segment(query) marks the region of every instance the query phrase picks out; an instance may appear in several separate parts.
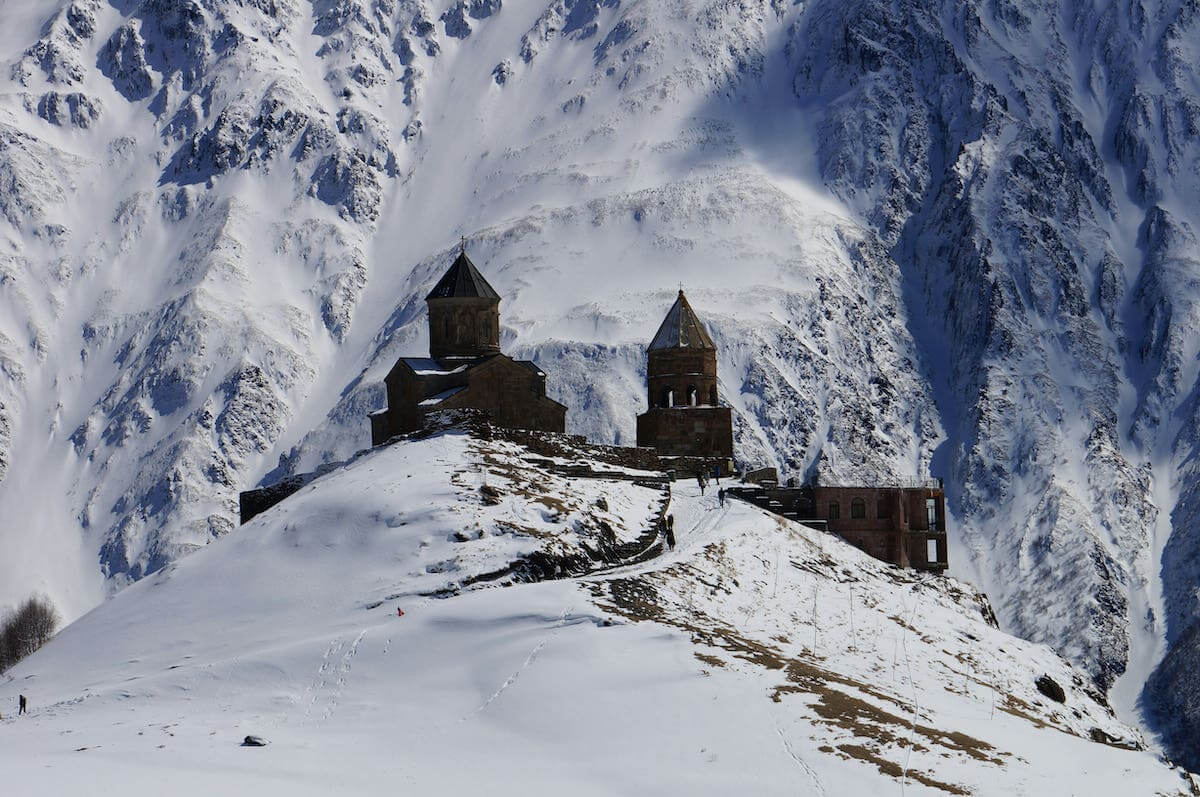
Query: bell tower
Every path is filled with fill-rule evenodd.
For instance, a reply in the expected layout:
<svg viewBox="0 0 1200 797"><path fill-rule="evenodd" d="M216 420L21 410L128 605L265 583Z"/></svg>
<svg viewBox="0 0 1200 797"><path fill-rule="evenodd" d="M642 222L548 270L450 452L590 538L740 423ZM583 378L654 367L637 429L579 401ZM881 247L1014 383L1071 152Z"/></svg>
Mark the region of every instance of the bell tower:
<svg viewBox="0 0 1200 797"><path fill-rule="evenodd" d="M464 245L455 261L426 298L429 320L430 356L434 358L487 356L500 353L499 336L499 295L484 278L466 254Z"/></svg>
<svg viewBox="0 0 1200 797"><path fill-rule="evenodd" d="M723 470L733 453L731 408L719 404L716 346L681 290L647 349L647 411L637 417L637 445L655 447L661 456L700 458Z"/></svg>
<svg viewBox="0 0 1200 797"><path fill-rule="evenodd" d="M677 298L648 348L648 369L647 390L648 406L652 408L665 408L687 406L717 406L717 349L711 338L686 299L681 289Z"/></svg>

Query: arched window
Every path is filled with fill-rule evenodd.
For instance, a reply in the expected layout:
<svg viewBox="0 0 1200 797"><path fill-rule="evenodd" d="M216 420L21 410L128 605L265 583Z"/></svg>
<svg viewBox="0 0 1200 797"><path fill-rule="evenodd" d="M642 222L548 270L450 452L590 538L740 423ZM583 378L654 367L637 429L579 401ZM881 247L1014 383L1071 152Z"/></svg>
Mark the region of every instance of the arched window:
<svg viewBox="0 0 1200 797"><path fill-rule="evenodd" d="M447 313L442 315L443 329L443 340L449 342L452 338L452 321L449 313Z"/></svg>
<svg viewBox="0 0 1200 797"><path fill-rule="evenodd" d="M696 406L698 402L698 393L697 388L693 385L689 385L687 388L687 398L689 406Z"/></svg>
<svg viewBox="0 0 1200 797"><path fill-rule="evenodd" d="M840 502L834 501L829 503L828 512L828 518L831 520L835 520L840 518Z"/></svg>
<svg viewBox="0 0 1200 797"><path fill-rule="evenodd" d="M718 405L718 401L717 390L715 385L710 387L709 394L709 405L714 407Z"/></svg>
<svg viewBox="0 0 1200 797"><path fill-rule="evenodd" d="M866 515L865 510L866 505L864 499L857 497L851 501L851 519L865 519Z"/></svg>
<svg viewBox="0 0 1200 797"><path fill-rule="evenodd" d="M888 497L884 497L877 500L877 518L882 519L890 519L892 515L892 504Z"/></svg>
<svg viewBox="0 0 1200 797"><path fill-rule="evenodd" d="M670 407L672 402L671 399L671 390L665 387L662 391L659 406L662 407Z"/></svg>

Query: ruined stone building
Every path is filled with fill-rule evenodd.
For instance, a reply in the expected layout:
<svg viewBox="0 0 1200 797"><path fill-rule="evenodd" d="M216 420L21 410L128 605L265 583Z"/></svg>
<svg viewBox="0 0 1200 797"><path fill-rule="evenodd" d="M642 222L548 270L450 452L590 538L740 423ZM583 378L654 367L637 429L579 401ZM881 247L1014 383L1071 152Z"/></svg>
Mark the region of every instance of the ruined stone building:
<svg viewBox="0 0 1200 797"><path fill-rule="evenodd" d="M654 446L662 456L698 457L726 461L733 457L732 417L730 408L720 406L717 385L717 349L711 338L681 291L648 347L647 392L648 410L637 417L637 446Z"/></svg>
<svg viewBox="0 0 1200 797"><path fill-rule="evenodd" d="M817 486L813 488L814 518L826 520L828 529L856 547L876 558L904 567L940 571L947 567L947 550L944 491L934 481L923 487L879 487Z"/></svg>
<svg viewBox="0 0 1200 797"><path fill-rule="evenodd" d="M546 375L533 361L515 360L499 351L499 296L462 250L427 297L430 347L429 358L401 357L385 377L387 408L371 414L372 445L380 445L395 435L422 429L427 413L440 410L468 408L486 411L494 424L507 427L564 433L566 407L546 396Z"/></svg>
<svg viewBox="0 0 1200 797"><path fill-rule="evenodd" d="M769 484L758 487L731 490L733 494L769 510L814 527L823 527L873 557L899 566L940 572L948 567L945 503L944 491L936 479L917 486L821 486L779 487Z"/></svg>

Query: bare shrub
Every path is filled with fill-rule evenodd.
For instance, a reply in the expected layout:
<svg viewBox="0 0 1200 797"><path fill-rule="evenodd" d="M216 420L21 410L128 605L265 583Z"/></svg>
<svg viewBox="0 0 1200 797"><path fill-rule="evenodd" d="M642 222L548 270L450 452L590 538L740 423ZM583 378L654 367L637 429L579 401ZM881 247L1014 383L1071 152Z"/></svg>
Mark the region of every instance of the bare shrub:
<svg viewBox="0 0 1200 797"><path fill-rule="evenodd" d="M60 614L47 597L34 595L27 599L14 610L8 611L0 622L0 672L4 671L41 647L52 638L60 622Z"/></svg>

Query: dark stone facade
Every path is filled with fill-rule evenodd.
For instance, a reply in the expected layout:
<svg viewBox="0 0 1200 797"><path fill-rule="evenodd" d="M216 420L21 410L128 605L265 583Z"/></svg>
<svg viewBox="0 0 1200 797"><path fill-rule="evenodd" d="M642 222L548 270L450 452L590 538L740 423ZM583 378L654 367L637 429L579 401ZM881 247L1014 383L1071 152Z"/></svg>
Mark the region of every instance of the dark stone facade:
<svg viewBox="0 0 1200 797"><path fill-rule="evenodd" d="M396 435L421 430L429 413L449 409L473 409L485 412L493 423L502 426L553 432L565 432L566 407L546 396L546 374L532 361L517 361L499 352L499 297L463 251L426 299L429 312L430 358L400 358L385 378L388 407L371 415L372 445L380 445Z"/></svg>
<svg viewBox="0 0 1200 797"><path fill-rule="evenodd" d="M476 355L482 352L499 354L499 300L475 300L431 299L427 302L430 330L430 355L435 358Z"/></svg>
<svg viewBox="0 0 1200 797"><path fill-rule="evenodd" d="M653 446L661 456L698 457L723 461L732 458L732 419L730 407L680 407L676 408L653 408L637 417L637 441L639 446Z"/></svg>
<svg viewBox="0 0 1200 797"><path fill-rule="evenodd" d="M699 457L726 462L733 457L732 415L730 408L719 406L716 347L681 291L648 348L647 381L647 401L649 409L637 418L637 445L655 447L662 456Z"/></svg>
<svg viewBox="0 0 1200 797"><path fill-rule="evenodd" d="M818 527L823 527L873 557L899 566L941 572L948 566L944 491L932 482L925 487L872 487L840 486L767 487L732 490L733 494L791 519Z"/></svg>
<svg viewBox="0 0 1200 797"><path fill-rule="evenodd" d="M670 348L649 350L647 368L647 400L649 408L667 408L685 406L718 406L716 349L702 349Z"/></svg>
<svg viewBox="0 0 1200 797"><path fill-rule="evenodd" d="M554 432L565 432L566 407L546 396L546 375L530 361L515 361L502 353L487 357L473 358L400 358L385 379L389 407L371 415L372 445L379 445L396 435L422 429L428 413L450 409L474 409L486 412L491 421L499 426Z"/></svg>
<svg viewBox="0 0 1200 797"><path fill-rule="evenodd" d="M829 530L874 557L904 567L929 570L944 570L947 566L947 551L944 492L939 488L926 487L917 488L818 486L813 488L815 503L815 518L825 518Z"/></svg>

